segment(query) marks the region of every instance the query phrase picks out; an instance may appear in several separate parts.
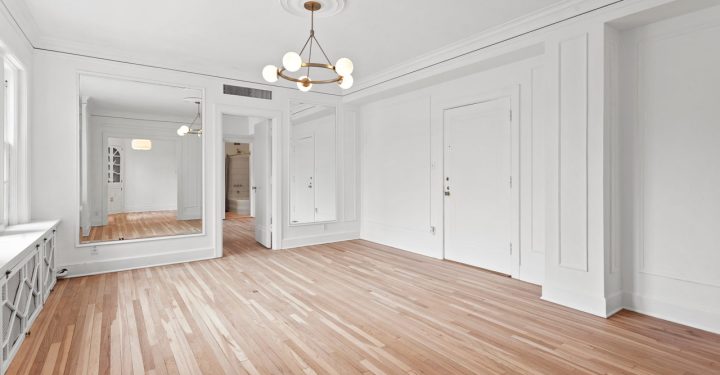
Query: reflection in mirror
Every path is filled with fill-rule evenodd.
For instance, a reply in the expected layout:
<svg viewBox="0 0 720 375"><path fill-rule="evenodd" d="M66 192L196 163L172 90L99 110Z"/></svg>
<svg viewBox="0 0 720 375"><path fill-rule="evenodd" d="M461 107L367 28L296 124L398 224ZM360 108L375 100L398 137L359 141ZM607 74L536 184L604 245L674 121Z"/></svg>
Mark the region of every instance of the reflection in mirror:
<svg viewBox="0 0 720 375"><path fill-rule="evenodd" d="M337 216L336 209L336 114L335 107L296 102L291 104L291 120L290 205L291 209L290 216L291 225L336 221Z"/></svg>
<svg viewBox="0 0 720 375"><path fill-rule="evenodd" d="M80 137L80 244L195 234L202 233L202 94L199 90L89 75L80 75L79 117Z"/></svg>

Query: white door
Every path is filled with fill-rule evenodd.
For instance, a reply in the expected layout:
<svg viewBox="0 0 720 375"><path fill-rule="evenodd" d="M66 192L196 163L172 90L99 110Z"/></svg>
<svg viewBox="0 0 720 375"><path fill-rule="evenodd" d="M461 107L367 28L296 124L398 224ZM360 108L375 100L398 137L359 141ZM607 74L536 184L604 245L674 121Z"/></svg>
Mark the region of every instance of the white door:
<svg viewBox="0 0 720 375"><path fill-rule="evenodd" d="M271 223L272 201L271 178L271 124L268 119L255 125L254 135L252 169L253 179L252 194L254 194L255 206L255 235L256 241L268 248L272 248L271 237Z"/></svg>
<svg viewBox="0 0 720 375"><path fill-rule="evenodd" d="M315 221L315 183L314 179L315 143L314 137L310 135L293 140L291 159L292 166L291 187L291 221L294 223L309 223Z"/></svg>
<svg viewBox="0 0 720 375"><path fill-rule="evenodd" d="M445 193L444 202L445 258L451 260L507 274L513 274L514 269L511 245L512 234L511 169L511 127L509 101L500 99L446 110L444 114L444 173Z"/></svg>
<svg viewBox="0 0 720 375"><path fill-rule="evenodd" d="M124 177L124 156L122 147L115 145L110 145L108 148L107 156L108 198L108 213L110 214L122 212L124 211L124 189L123 185Z"/></svg>

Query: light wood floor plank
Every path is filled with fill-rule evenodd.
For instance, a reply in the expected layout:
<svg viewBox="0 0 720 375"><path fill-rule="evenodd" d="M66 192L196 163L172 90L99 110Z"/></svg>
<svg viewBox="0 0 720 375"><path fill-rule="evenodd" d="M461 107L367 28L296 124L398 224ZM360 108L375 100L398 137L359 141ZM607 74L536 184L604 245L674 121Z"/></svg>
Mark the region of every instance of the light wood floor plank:
<svg viewBox="0 0 720 375"><path fill-rule="evenodd" d="M576 373L599 374L720 374L720 336L624 310L608 320L542 301L539 287L481 270L421 256L365 241L352 241L280 251L265 250L254 242L252 218L225 220L225 256L220 259L99 275L60 281L7 373L12 374L318 374L555 374Z"/></svg>

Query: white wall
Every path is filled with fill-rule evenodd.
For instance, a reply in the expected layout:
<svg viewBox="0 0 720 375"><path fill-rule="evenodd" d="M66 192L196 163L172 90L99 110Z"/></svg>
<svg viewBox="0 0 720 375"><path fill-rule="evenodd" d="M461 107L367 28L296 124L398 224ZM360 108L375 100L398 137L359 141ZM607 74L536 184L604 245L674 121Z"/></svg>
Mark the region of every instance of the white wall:
<svg viewBox="0 0 720 375"><path fill-rule="evenodd" d="M362 238L437 258L443 258L443 230L442 171L443 139L442 109L499 97L511 96L515 119L519 122L519 132L513 133L514 143L520 148L513 151L514 164L520 176L514 176L520 203L515 219L514 251L522 253L521 266L514 276L536 283L543 281L545 220L543 203L545 199L544 157L545 117L542 90L543 74L542 59L535 57L468 76L462 79L432 86L368 104L361 107L362 131Z"/></svg>
<svg viewBox="0 0 720 375"><path fill-rule="evenodd" d="M621 272L621 265L635 264L636 252L627 253L627 223L615 219L634 200L621 179L639 174L622 168L625 156L612 141L632 139L618 125L620 103L631 102L630 98L615 97L621 83L633 80L619 76L613 61L618 55L619 33L606 26L610 23L623 28L717 5L710 1L649 0L620 3L517 38L418 71L398 79L351 94L345 101L362 104L362 238L441 258L443 241L429 229L442 221L439 150L434 139L440 138L433 113L445 96L474 95L511 84L520 85L520 254L533 254L530 259L521 258L520 279L527 264L545 263L526 274L535 282L543 282L542 299L605 317L623 308L634 309L718 332L717 291L716 252L712 247L717 241L709 231L686 242L691 249L673 253L667 246L709 227L717 228L717 213L697 208L693 216L661 217L645 223L646 236L649 224L656 237L649 268ZM717 49L708 41L717 39L717 13L704 13L706 21L699 32L683 27L683 37L663 34L652 46L657 53L663 44L674 58L668 60L657 54L645 56L644 74L657 74L646 78L648 93L667 90L668 96L654 95L641 106L655 105L662 115L675 109L692 122L701 116L704 122L693 128L670 122L664 131L697 130L692 134L659 133L653 139L658 158L652 166L671 165L683 181L675 191L671 169L653 174L654 201L700 193L709 209L718 206L710 195L719 189L710 163L718 158L714 131L707 120L716 120L717 95L710 89L716 86ZM659 214L690 208L698 202L690 200L684 208L672 204L651 212ZM536 43L543 47L538 60L528 60L528 53ZM684 102L685 108L673 108L670 99ZM521 56L527 62L515 63L507 58ZM462 81L436 84L445 80L462 76ZM636 146L622 144L626 152ZM669 152L684 154L676 159ZM682 225L672 224L684 217Z"/></svg>
<svg viewBox="0 0 720 375"><path fill-rule="evenodd" d="M619 221L619 244L624 256L622 264L625 303L633 309L720 333L720 196L720 112L717 90L720 85L720 48L720 6L710 9L654 23L619 33L622 44L620 66L622 73L619 151L621 161L618 173L619 189L615 192L621 208L615 220Z"/></svg>
<svg viewBox="0 0 720 375"><path fill-rule="evenodd" d="M286 202L287 192L287 155L290 100L298 97L337 105L339 98L316 93L300 93L295 90L273 88L273 101L222 95L222 83L239 84L231 81L203 76L42 51L35 51L35 125L32 129L32 177L34 181L44 181L32 186L33 206L32 219L63 219L58 232L57 265L68 268L73 275L214 257L220 254L218 221L222 214L215 203L224 201L224 196L216 195L225 189L219 185L223 171L222 150L215 148L222 144L222 132L218 132L220 124L216 122L215 109L221 107L245 108L278 111L284 114L280 124L282 162L279 171L283 190L282 245L286 247L314 243L320 243L336 238L342 239L357 238L360 224L351 216L341 216L338 223L308 226L300 230L289 229ZM204 89L206 98L204 105L204 135L200 139L204 144L202 163L204 179L197 179L198 185L204 182L202 198L205 233L195 236L97 246L97 252L92 251L93 247L77 246L79 196L77 119L78 115L78 75L81 71L128 77L139 80L193 87ZM356 187L340 189L339 202L357 202ZM348 154L340 153L340 159L352 166L357 160L353 154L354 149L347 148ZM346 208L344 203L338 210L342 212L356 212L354 207ZM342 181L353 178L339 172L338 179ZM337 142L345 142L345 137L339 137Z"/></svg>
<svg viewBox="0 0 720 375"><path fill-rule="evenodd" d="M139 212L177 210L178 181L177 170L178 142L166 140L148 138L152 141L152 150L133 150L131 146L131 138L118 139L123 147L125 156L124 195L124 212Z"/></svg>

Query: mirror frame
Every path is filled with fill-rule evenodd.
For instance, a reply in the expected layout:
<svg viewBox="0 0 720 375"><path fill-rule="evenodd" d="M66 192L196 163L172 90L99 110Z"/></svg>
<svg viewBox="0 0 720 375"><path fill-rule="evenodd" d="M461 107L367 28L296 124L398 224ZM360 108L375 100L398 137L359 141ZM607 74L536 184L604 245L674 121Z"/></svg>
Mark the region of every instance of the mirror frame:
<svg viewBox="0 0 720 375"><path fill-rule="evenodd" d="M81 132L80 115L80 106L76 104L73 112L74 116L73 120L76 145L74 163L75 179L75 194L74 201L78 211L75 216L73 232L76 249L101 246L131 244L141 242L180 239L191 237L201 237L207 235L207 212L206 159L207 135L206 129L207 123L207 97L205 88L162 81L156 81L126 76L81 70L77 70L75 80L75 94L73 103L77 104L81 97L81 77L87 76L120 80L145 84L172 87L182 89L191 89L199 91L202 97L201 112L201 119L203 126L203 132L201 144L201 200L202 204L201 213L201 233L184 234L123 240L90 242L84 243L80 241L81 229L81 184L80 180L82 172L80 165L82 154L80 140Z"/></svg>
<svg viewBox="0 0 720 375"><path fill-rule="evenodd" d="M288 100L289 111L288 120L289 124L288 137L288 147L287 152L289 161L287 174L288 178L288 187L287 198L288 206L287 225L290 227L298 227L336 223L340 221L339 214L340 195L338 189L341 180L338 159L340 148L340 115L341 107L336 103L327 103L316 100L305 100L301 97L294 97ZM334 136L335 146L335 157L333 161L335 174L334 178L335 182L335 219L331 220L309 222L303 223L293 223L291 214L292 196L291 179L294 163L291 156L292 152L291 150L293 138L293 124L291 111L293 104L301 103L332 108L335 110Z"/></svg>

